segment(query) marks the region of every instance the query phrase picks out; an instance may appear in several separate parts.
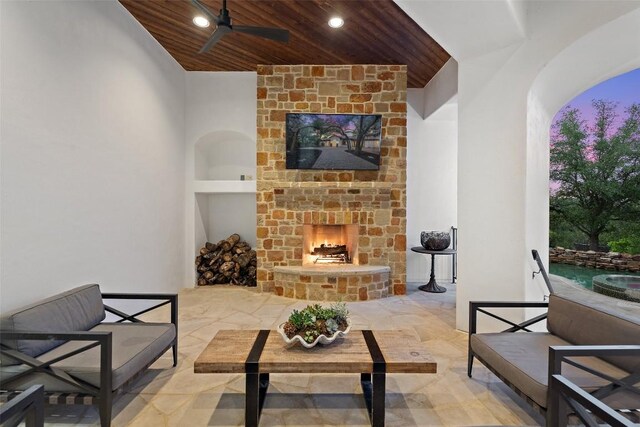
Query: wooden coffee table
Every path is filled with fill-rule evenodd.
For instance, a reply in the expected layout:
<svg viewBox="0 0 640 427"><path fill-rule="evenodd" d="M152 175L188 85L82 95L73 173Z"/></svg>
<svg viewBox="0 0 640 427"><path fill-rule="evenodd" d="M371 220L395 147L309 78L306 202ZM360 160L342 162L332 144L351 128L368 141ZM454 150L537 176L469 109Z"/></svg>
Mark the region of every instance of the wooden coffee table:
<svg viewBox="0 0 640 427"><path fill-rule="evenodd" d="M194 363L194 373L245 373L246 377L245 426L257 426L269 384L269 375L283 373L353 373L361 375L361 383L371 423L375 427L384 426L385 410L385 389L386 373L436 373L437 365L428 352L425 345L416 340L411 333L404 331L385 331L353 330L346 336L329 345L306 349L299 345L288 348L277 331L261 330L220 330Z"/></svg>

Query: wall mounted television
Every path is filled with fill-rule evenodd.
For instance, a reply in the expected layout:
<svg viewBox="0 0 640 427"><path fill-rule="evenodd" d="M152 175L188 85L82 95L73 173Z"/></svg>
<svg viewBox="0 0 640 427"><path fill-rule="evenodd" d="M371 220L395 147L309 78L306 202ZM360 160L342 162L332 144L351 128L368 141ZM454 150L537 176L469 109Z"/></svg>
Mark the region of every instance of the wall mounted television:
<svg viewBox="0 0 640 427"><path fill-rule="evenodd" d="M380 163L381 133L382 115L326 114L300 113L286 113L286 169L342 170L378 170Z"/></svg>

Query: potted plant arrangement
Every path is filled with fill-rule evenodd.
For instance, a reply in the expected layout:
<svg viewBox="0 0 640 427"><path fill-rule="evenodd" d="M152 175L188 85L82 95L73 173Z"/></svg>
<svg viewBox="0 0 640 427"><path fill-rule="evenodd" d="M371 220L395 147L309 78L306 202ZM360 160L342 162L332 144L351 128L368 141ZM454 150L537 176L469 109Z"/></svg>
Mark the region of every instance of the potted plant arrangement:
<svg viewBox="0 0 640 427"><path fill-rule="evenodd" d="M293 310L287 321L279 326L278 330L287 344L300 343L306 348L314 347L317 343L324 344L328 344L332 342L337 338L348 333L351 327L348 310L345 302L338 302L326 308L318 304L310 305L300 311Z"/></svg>

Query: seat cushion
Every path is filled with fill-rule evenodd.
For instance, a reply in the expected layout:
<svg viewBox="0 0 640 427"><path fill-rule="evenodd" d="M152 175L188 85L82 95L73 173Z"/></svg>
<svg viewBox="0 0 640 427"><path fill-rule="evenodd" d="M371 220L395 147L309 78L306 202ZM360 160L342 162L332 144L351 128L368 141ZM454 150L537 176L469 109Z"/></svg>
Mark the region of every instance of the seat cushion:
<svg viewBox="0 0 640 427"><path fill-rule="evenodd" d="M91 329L105 319L105 312L98 284L92 284L79 287L43 300L23 308L4 314L0 319L0 329L11 332L19 331L59 332L84 331ZM29 356L36 357L60 345L64 341L54 340L7 340L6 344ZM4 360L2 364L11 364Z"/></svg>
<svg viewBox="0 0 640 427"><path fill-rule="evenodd" d="M112 343L113 347L112 358L112 390L116 390L136 374L149 365L171 345L176 336L176 330L174 324L154 323L103 323L91 329L91 331L112 331ZM100 387L100 350L98 346L89 350L54 364L53 366L96 387ZM6 382L6 378L10 373L23 371L25 367L3 367L3 386L11 390L23 390L35 383L44 383L46 392L76 392L80 390L63 382L42 374L32 375L16 382ZM45 362L81 347L89 343L80 341L70 341L42 355L38 359Z"/></svg>
<svg viewBox="0 0 640 427"><path fill-rule="evenodd" d="M547 408L548 364L549 346L573 345L563 339L549 333L533 333L484 333L471 335L470 345L474 353L504 377L509 382L543 408ZM590 392L609 383L591 375L570 365L562 364L562 374L577 385ZM575 358L576 361L613 377L620 378L626 376L626 372L600 359L594 358Z"/></svg>

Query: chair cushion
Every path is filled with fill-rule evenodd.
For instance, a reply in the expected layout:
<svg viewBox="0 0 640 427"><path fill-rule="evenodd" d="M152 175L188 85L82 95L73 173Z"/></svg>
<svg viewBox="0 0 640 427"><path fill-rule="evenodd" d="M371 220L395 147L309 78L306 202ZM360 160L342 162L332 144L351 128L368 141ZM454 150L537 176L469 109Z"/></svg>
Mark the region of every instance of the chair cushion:
<svg viewBox="0 0 640 427"><path fill-rule="evenodd" d="M509 382L543 408L547 408L548 364L548 354L550 346L572 345L558 336L547 333L522 332L520 333L484 333L471 335L470 344L474 353L497 371ZM609 383L570 365L562 364L562 374L581 388L590 391L601 387ZM576 361L613 377L620 378L626 376L626 372L600 359L594 358L575 358Z"/></svg>
<svg viewBox="0 0 640 427"><path fill-rule="evenodd" d="M606 302L609 298L591 292L592 295L575 293L570 299L556 294L550 296L547 327L551 333L575 345L635 345L640 343L640 310L635 318L622 312L611 313ZM603 359L629 372L635 372L640 371L640 358L626 357L609 357ZM598 299L604 300L598 304Z"/></svg>
<svg viewBox="0 0 640 427"><path fill-rule="evenodd" d="M23 308L4 314L0 319L0 330L10 331L68 332L73 331L87 331L105 319L105 312L98 284L93 284L78 287L43 300ZM15 341L6 341L8 345L29 356L36 357L58 346L65 341L56 340L19 340ZM8 364L4 360L2 364Z"/></svg>
<svg viewBox="0 0 640 427"><path fill-rule="evenodd" d="M112 384L112 389L115 390L121 386L129 379L150 364L168 348L176 337L175 325L162 323L103 323L91 329L91 331L112 331L112 343L113 347L112 362L113 371ZM55 364L55 366L64 370L68 373L96 386L100 386L99 367L100 354L98 347L87 351ZM82 342L69 342L42 356L40 360L46 361L82 346Z"/></svg>
<svg viewBox="0 0 640 427"><path fill-rule="evenodd" d="M94 327L90 331L112 331L112 390L116 390L135 375L149 365L163 353L171 344L176 336L175 325L162 323L104 323ZM71 375L97 387L100 387L100 350L98 346L87 351L63 360L53 365ZM2 380L5 387L12 390L23 390L34 384L44 384L46 392L78 392L82 390L47 375L41 374L35 374L14 382L7 382L6 378L12 373L24 371L24 366L2 367ZM46 362L88 344L88 341L70 341L38 357L40 361Z"/></svg>

